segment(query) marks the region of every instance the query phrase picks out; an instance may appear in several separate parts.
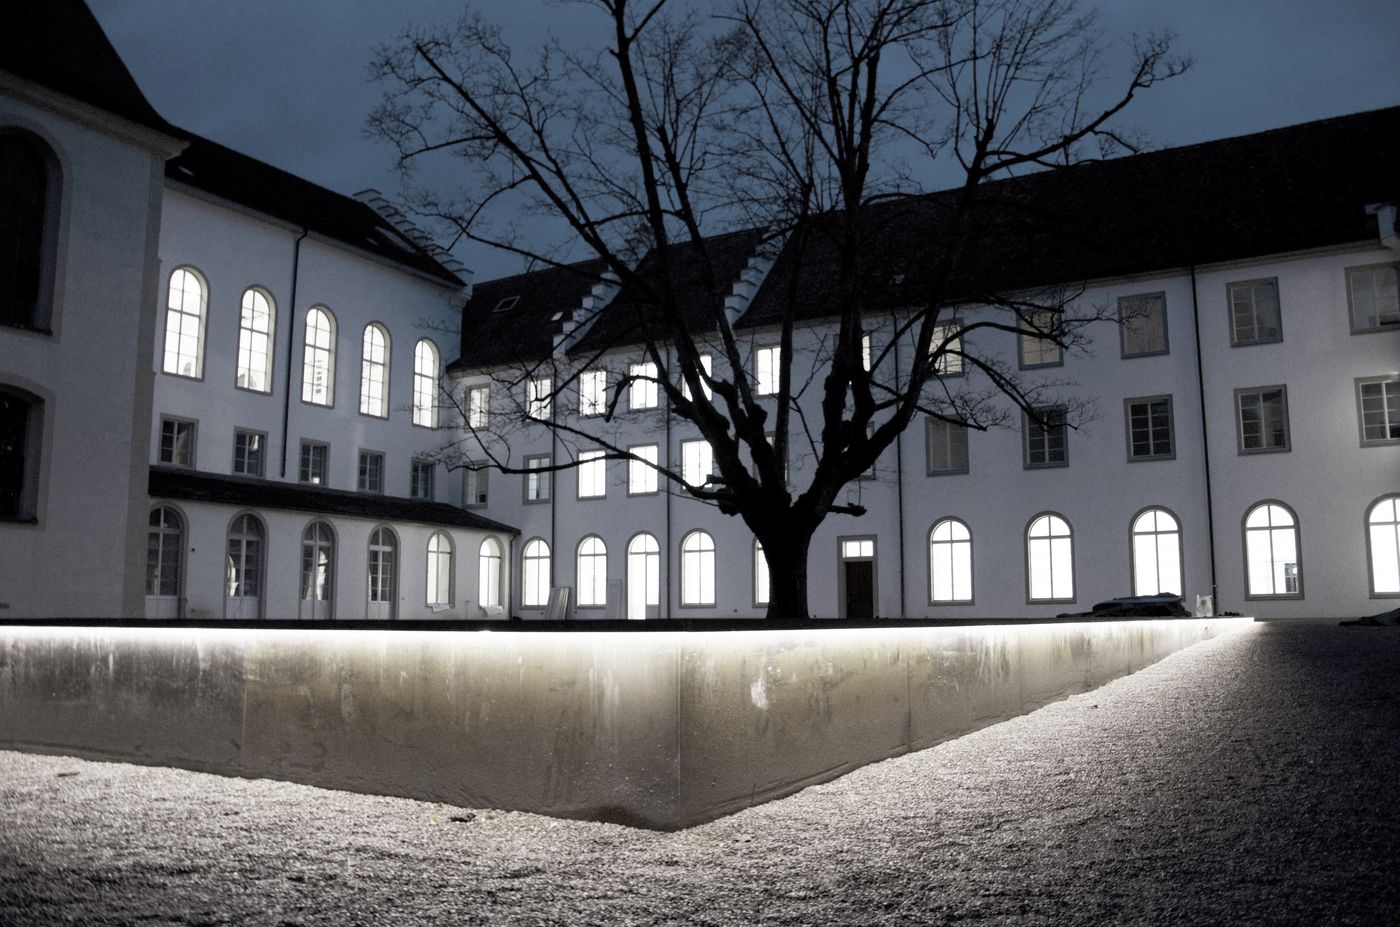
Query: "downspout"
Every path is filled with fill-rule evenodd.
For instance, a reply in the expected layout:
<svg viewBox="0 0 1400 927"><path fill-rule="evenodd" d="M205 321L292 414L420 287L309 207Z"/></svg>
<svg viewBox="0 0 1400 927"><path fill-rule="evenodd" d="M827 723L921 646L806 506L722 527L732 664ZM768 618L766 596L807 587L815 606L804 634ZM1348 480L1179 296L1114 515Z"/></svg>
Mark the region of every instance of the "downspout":
<svg viewBox="0 0 1400 927"><path fill-rule="evenodd" d="M557 483L556 478L558 471L552 469L548 472L549 488L549 521L550 575L549 579L551 590L555 587L555 565L559 553L556 542L557 518ZM550 467L554 466L558 463L559 441L557 429L550 427L551 444ZM558 397L556 394L555 401L551 403L551 416L555 415ZM564 609L562 617L566 620L573 609Z"/></svg>
<svg viewBox="0 0 1400 927"><path fill-rule="evenodd" d="M1205 481L1204 483L1206 507L1208 547L1210 566L1210 591L1214 614L1219 615L1224 611L1218 597L1216 542L1215 538L1211 467L1203 366L1198 293L1196 270L1194 264L1189 267L1192 292L1193 325L1195 340L1195 354L1197 367L1198 393Z"/></svg>
<svg viewBox="0 0 1400 927"><path fill-rule="evenodd" d="M296 322L297 288L299 277L299 262L301 242L308 236L308 230L303 227L301 233L295 241L290 296L287 315L288 322L287 357L284 381L284 404L281 439L283 452L280 472L280 476L285 479L287 474L289 450L288 445L290 407Z"/></svg>
<svg viewBox="0 0 1400 927"><path fill-rule="evenodd" d="M664 540L666 582L664 583L665 593L665 612L663 617L670 618L672 613L672 604L670 563L672 528L672 509L673 487L668 479L665 497ZM666 464L668 471L673 472L672 447L672 405L667 392L666 400L664 433L667 451ZM671 355L671 348L668 344L667 353L668 377L669 379L669 369L674 369L674 360Z"/></svg>
<svg viewBox="0 0 1400 927"><path fill-rule="evenodd" d="M900 618L907 618L907 589L905 519L903 463L903 428L896 433L896 459L898 538ZM898 336L893 343L894 382L897 386L900 377Z"/></svg>

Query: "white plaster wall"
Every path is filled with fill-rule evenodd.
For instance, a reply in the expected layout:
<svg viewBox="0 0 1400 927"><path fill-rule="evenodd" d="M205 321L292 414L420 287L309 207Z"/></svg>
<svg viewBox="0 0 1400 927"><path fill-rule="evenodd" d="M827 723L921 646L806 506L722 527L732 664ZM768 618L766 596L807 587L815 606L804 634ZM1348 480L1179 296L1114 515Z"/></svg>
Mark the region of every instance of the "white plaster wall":
<svg viewBox="0 0 1400 927"><path fill-rule="evenodd" d="M154 269L148 255L159 226L159 186L163 162L175 142L49 93L13 97L0 88L0 126L16 126L47 142L59 164L62 186L51 335L0 327L0 380L44 398L37 525L0 522L0 617L22 618L141 615L145 524L134 515L145 513L144 439L150 424L150 295L154 289Z"/></svg>

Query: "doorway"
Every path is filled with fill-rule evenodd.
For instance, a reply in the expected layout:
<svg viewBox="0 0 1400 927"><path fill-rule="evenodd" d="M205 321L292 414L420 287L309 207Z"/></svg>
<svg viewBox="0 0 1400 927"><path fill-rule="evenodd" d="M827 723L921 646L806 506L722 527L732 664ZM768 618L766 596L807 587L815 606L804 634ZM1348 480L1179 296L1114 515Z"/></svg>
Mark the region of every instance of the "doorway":
<svg viewBox="0 0 1400 927"><path fill-rule="evenodd" d="M839 592L840 618L854 620L867 620L875 618L875 539L871 537L843 538L838 541L840 550Z"/></svg>

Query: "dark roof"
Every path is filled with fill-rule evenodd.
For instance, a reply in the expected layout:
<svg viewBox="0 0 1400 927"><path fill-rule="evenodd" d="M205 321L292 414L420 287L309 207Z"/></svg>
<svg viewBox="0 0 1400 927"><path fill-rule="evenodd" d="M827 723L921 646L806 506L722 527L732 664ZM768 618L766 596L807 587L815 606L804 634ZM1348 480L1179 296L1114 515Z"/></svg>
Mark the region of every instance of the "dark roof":
<svg viewBox="0 0 1400 927"><path fill-rule="evenodd" d="M177 499L245 507L290 510L316 514L477 529L519 534L517 529L445 503L345 491L307 485L199 472L152 465L149 475L148 492L154 498Z"/></svg>
<svg viewBox="0 0 1400 927"><path fill-rule="evenodd" d="M602 282L606 267L602 261L592 260L530 272L473 285L472 294L462 313L462 359L449 366L449 372L486 367L548 357L552 353L554 337L596 283Z"/></svg>
<svg viewBox="0 0 1400 927"><path fill-rule="evenodd" d="M400 232L374 209L359 200L330 190L207 139L184 132L192 141L182 154L166 163L166 177L173 180L413 269L449 285L462 286L464 281Z"/></svg>
<svg viewBox="0 0 1400 927"><path fill-rule="evenodd" d="M0 7L0 69L97 107L151 129L178 137L183 134L164 120L147 101L97 21L82 0L6 0Z"/></svg>

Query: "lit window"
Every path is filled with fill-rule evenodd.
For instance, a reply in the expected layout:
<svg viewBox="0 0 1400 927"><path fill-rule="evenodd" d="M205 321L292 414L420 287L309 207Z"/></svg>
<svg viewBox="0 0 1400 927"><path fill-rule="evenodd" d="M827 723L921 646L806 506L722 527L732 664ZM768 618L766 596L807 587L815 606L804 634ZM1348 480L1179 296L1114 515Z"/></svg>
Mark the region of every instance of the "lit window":
<svg viewBox="0 0 1400 927"><path fill-rule="evenodd" d="M334 367L336 331L334 318L329 311L320 306L308 311L305 325L302 400L313 405L332 406L334 398Z"/></svg>
<svg viewBox="0 0 1400 927"><path fill-rule="evenodd" d="M178 268L172 273L169 284L162 369L165 373L194 378L202 377L202 357L206 300L206 287L201 277L190 268Z"/></svg>
<svg viewBox="0 0 1400 927"><path fill-rule="evenodd" d="M1363 446L1394 444L1400 443L1400 377L1360 379L1356 381L1361 434L1361 442Z"/></svg>
<svg viewBox="0 0 1400 927"><path fill-rule="evenodd" d="M1118 301L1122 357L1130 357L1160 354L1168 352L1167 327L1164 292L1121 297Z"/></svg>
<svg viewBox="0 0 1400 927"><path fill-rule="evenodd" d="M541 421L549 421L551 414L552 380L546 377L529 379L526 383L526 413L529 418Z"/></svg>
<svg viewBox="0 0 1400 927"><path fill-rule="evenodd" d="M1282 386L1235 390L1239 449L1240 453L1288 451L1290 447L1286 395L1286 389Z"/></svg>
<svg viewBox="0 0 1400 927"><path fill-rule="evenodd" d="M389 342L387 332L378 324L370 324L364 331L362 342L362 365L360 407L360 413L383 418L388 416L388 370Z"/></svg>
<svg viewBox="0 0 1400 927"><path fill-rule="evenodd" d="M842 560L865 559L870 559L874 557L874 539L854 539L841 541Z"/></svg>
<svg viewBox="0 0 1400 927"><path fill-rule="evenodd" d="M937 522L931 530L929 539L930 573L930 603L969 603L973 601L972 580L972 542L970 532L964 523L957 519L949 518Z"/></svg>
<svg viewBox="0 0 1400 927"><path fill-rule="evenodd" d="M1179 523L1171 513L1162 508L1151 508L1144 511L1133 520L1131 528L1132 543L1133 595L1146 596L1162 594L1179 595L1183 594L1181 539Z"/></svg>
<svg viewBox="0 0 1400 927"><path fill-rule="evenodd" d="M1235 346L1277 342L1282 340L1280 310L1277 278L1228 284L1228 290L1231 318L1231 343Z"/></svg>
<svg viewBox="0 0 1400 927"><path fill-rule="evenodd" d="M489 466L486 461L468 461L465 466L463 482L464 502L464 507L476 507L485 506L488 500Z"/></svg>
<svg viewBox="0 0 1400 927"><path fill-rule="evenodd" d="M605 450L588 450L579 452L577 471L578 482L577 497L581 499L588 498L601 498L606 496L606 467Z"/></svg>
<svg viewBox="0 0 1400 927"><path fill-rule="evenodd" d="M1064 519L1054 514L1044 514L1033 520L1027 530L1028 599L1032 602L1068 602L1074 600L1073 554L1071 528Z"/></svg>
<svg viewBox="0 0 1400 927"><path fill-rule="evenodd" d="M607 373L603 370L589 370L582 373L579 380L579 415L584 416L592 416L603 415L607 410Z"/></svg>
<svg viewBox="0 0 1400 927"><path fill-rule="evenodd" d="M1379 499L1370 509L1367 516L1368 545L1370 558L1371 595L1379 596L1400 596L1400 494Z"/></svg>
<svg viewBox="0 0 1400 927"><path fill-rule="evenodd" d="M226 618L261 618L261 601L263 568L263 545L265 531L261 521L252 515L244 514L235 519L229 531L226 556Z"/></svg>
<svg viewBox="0 0 1400 927"><path fill-rule="evenodd" d="M1296 519L1290 510L1278 503L1262 503L1249 510L1244 521L1244 533L1246 564L1246 598L1301 598L1301 584L1302 580Z"/></svg>
<svg viewBox="0 0 1400 927"><path fill-rule="evenodd" d="M430 460L412 460L410 495L414 498L432 501L435 497L435 463Z"/></svg>
<svg viewBox="0 0 1400 927"><path fill-rule="evenodd" d="M233 473L260 478L264 475L264 452L266 436L261 433L235 429L235 438L233 462Z"/></svg>
<svg viewBox="0 0 1400 927"><path fill-rule="evenodd" d="M1128 459L1135 460L1170 459L1174 457L1172 404L1169 396L1125 400L1128 435Z"/></svg>
<svg viewBox="0 0 1400 927"><path fill-rule="evenodd" d="M628 451L634 457L628 461L628 495L652 494L658 492L658 472L656 468L658 460L658 445L646 445L630 447Z"/></svg>
<svg viewBox="0 0 1400 927"><path fill-rule="evenodd" d="M700 377L702 395L707 399L712 398L712 390L706 379L707 376L711 376L713 372L713 359L711 354L699 354L700 368L704 372ZM682 379L681 388L683 396L687 399L691 398L689 384Z"/></svg>
<svg viewBox="0 0 1400 927"><path fill-rule="evenodd" d="M524 607L542 607L547 606L551 585L550 547L544 540L537 538L527 542L523 549L522 564L522 603Z"/></svg>
<svg viewBox="0 0 1400 927"><path fill-rule="evenodd" d="M548 501L551 495L552 471L548 469L552 463L550 455L527 456L524 460L524 466L527 471L524 475L524 502L531 503Z"/></svg>
<svg viewBox="0 0 1400 927"><path fill-rule="evenodd" d="M31 520L37 516L37 487L39 472L39 450L42 443L42 401L32 394L0 386L0 519Z"/></svg>
<svg viewBox="0 0 1400 927"><path fill-rule="evenodd" d="M1025 414L1023 429L1025 436L1025 468L1067 467L1067 450L1065 412L1060 406L1035 409L1035 415Z"/></svg>
<svg viewBox="0 0 1400 927"><path fill-rule="evenodd" d="M862 335L861 344L861 355L862 369L868 372L872 370L873 357L871 336L869 333Z"/></svg>
<svg viewBox="0 0 1400 927"><path fill-rule="evenodd" d="M714 470L712 449L707 440L691 440L681 442L682 477L686 484L697 487L702 486L709 482Z"/></svg>
<svg viewBox="0 0 1400 927"><path fill-rule="evenodd" d="M754 605L765 606L769 604L771 593L769 565L761 542L755 540L753 551Z"/></svg>
<svg viewBox="0 0 1400 927"><path fill-rule="evenodd" d="M1036 335L1023 333L1019 337L1019 350L1020 366L1024 368L1054 366L1063 364L1063 355L1061 346L1056 339L1056 332L1058 321L1058 314L1048 310L1039 310L1030 314L1023 324L1034 331L1042 334Z"/></svg>
<svg viewBox="0 0 1400 927"><path fill-rule="evenodd" d="M964 372L964 358L962 354L961 323L955 320L950 323L935 325L930 342L930 352L934 360L933 371L936 375L942 377L961 376Z"/></svg>
<svg viewBox="0 0 1400 927"><path fill-rule="evenodd" d="M58 210L53 199L61 188L60 179L44 146L27 136L9 130L0 133L0 325L42 330L48 325L54 235Z"/></svg>
<svg viewBox="0 0 1400 927"><path fill-rule="evenodd" d="M1390 330L1400 327L1400 293L1397 289L1397 273L1400 269L1398 264L1380 264L1362 267L1348 268L1346 272L1351 315L1352 331L1357 333Z"/></svg>
<svg viewBox="0 0 1400 927"><path fill-rule="evenodd" d="M169 418L162 418L159 457L159 463L180 467L191 468L195 465L196 422Z"/></svg>
<svg viewBox="0 0 1400 927"><path fill-rule="evenodd" d="M173 508L161 506L150 512L147 552L146 585L145 594L152 597L176 597L180 595L182 553L184 545L183 538L183 520Z"/></svg>
<svg viewBox="0 0 1400 927"><path fill-rule="evenodd" d="M488 426L490 410L490 390L488 385L470 387L467 394L467 423L473 429L483 429Z"/></svg>
<svg viewBox="0 0 1400 927"><path fill-rule="evenodd" d="M384 493L384 457L382 453L361 450L359 454L358 467L357 487L360 492L379 493Z"/></svg>
<svg viewBox="0 0 1400 927"><path fill-rule="evenodd" d="M653 363L648 361L631 365L629 372L631 380L628 391L629 401L629 409L636 410L657 408L658 404L657 366Z"/></svg>
<svg viewBox="0 0 1400 927"><path fill-rule="evenodd" d="M367 573L367 593L369 608L367 617L374 619L392 619L395 613L397 580L397 540L393 532L384 526L371 532L368 550Z"/></svg>
<svg viewBox="0 0 1400 927"><path fill-rule="evenodd" d="M413 402L413 424L424 427L432 428L437 426L437 394L439 371L439 353L433 342L427 339L421 339L415 347Z"/></svg>
<svg viewBox="0 0 1400 927"><path fill-rule="evenodd" d="M639 533L629 542L627 550L627 619L632 620L644 620L651 614L649 610L659 606L660 570L660 548L655 538L647 533Z"/></svg>
<svg viewBox="0 0 1400 927"><path fill-rule="evenodd" d="M968 438L968 427L934 418L927 418L926 423L926 437L927 471L928 475L969 473Z"/></svg>
<svg viewBox="0 0 1400 927"><path fill-rule="evenodd" d="M430 607L451 607L453 600L452 588L453 558L453 546L450 537L444 532L435 532L429 539L427 548L426 581L426 604Z"/></svg>
<svg viewBox="0 0 1400 927"><path fill-rule="evenodd" d="M326 485L328 481L328 446L318 442L302 441L300 451L299 481L315 485Z"/></svg>
<svg viewBox="0 0 1400 927"><path fill-rule="evenodd" d="M256 288L249 288L244 292L241 306L236 381L236 387L258 392L271 393L272 336L275 313L270 297L266 292Z"/></svg>
<svg viewBox="0 0 1400 927"><path fill-rule="evenodd" d="M681 547L681 604L685 606L713 606L715 602L715 547L712 537L704 531L693 531L683 539Z"/></svg>
<svg viewBox="0 0 1400 927"><path fill-rule="evenodd" d="M781 380L781 346L759 347L755 352L756 394L761 395L776 395L779 391Z"/></svg>
<svg viewBox="0 0 1400 927"><path fill-rule="evenodd" d="M606 546L600 537L588 536L580 542L577 553L577 569L578 605L584 607L597 607L606 605L607 577L607 555Z"/></svg>
<svg viewBox="0 0 1400 927"><path fill-rule="evenodd" d="M334 536L329 525L320 521L314 521L307 526L303 534L302 547L300 591L301 617L309 619L329 619L333 617L332 604L334 596L335 561Z"/></svg>

